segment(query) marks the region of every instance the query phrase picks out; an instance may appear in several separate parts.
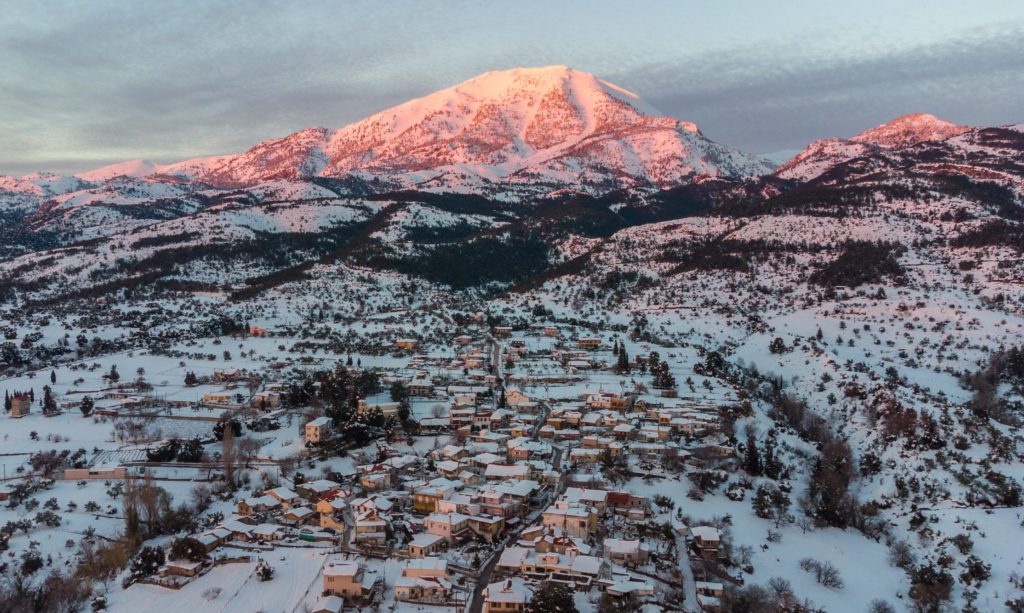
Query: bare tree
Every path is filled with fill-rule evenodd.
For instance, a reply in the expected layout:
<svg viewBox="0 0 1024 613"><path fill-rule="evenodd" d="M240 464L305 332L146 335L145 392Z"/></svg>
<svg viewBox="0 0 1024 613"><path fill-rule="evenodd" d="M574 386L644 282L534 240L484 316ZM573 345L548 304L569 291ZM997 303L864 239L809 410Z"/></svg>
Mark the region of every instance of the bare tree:
<svg viewBox="0 0 1024 613"><path fill-rule="evenodd" d="M249 468L252 461L256 458L259 451L262 447L262 443L256 439L250 438L245 438L238 442L238 451L245 463L245 468Z"/></svg>

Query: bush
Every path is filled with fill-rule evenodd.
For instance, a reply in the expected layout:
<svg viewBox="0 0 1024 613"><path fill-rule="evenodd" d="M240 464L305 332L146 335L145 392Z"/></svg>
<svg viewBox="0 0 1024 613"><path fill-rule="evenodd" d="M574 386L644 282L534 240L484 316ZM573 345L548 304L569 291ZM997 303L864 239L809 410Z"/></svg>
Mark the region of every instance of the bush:
<svg viewBox="0 0 1024 613"><path fill-rule="evenodd" d="M804 558L799 562L800 568L814 575L816 581L820 584L831 589L842 589L844 585L838 570L829 562L822 562L809 558Z"/></svg>
<svg viewBox="0 0 1024 613"><path fill-rule="evenodd" d="M909 544L903 541L896 541L890 546L889 553L889 563L893 566L908 571L913 568L917 561L915 554Z"/></svg>

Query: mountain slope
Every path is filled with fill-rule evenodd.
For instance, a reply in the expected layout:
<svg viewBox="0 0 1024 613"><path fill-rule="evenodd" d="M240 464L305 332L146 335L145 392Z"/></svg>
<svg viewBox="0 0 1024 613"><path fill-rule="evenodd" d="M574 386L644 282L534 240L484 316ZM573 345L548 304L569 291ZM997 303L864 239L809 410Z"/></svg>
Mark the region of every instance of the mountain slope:
<svg viewBox="0 0 1024 613"><path fill-rule="evenodd" d="M697 175L741 177L767 173L772 166L765 161L707 140L694 124L664 117L633 93L565 65L489 72L460 84L405 103L339 129L309 128L285 137L262 142L242 154L196 159L165 166L139 161L127 162L81 174L81 178L99 182L121 174L132 177L171 176L225 188L247 187L264 181L310 177L344 177L350 175L387 180L391 187L410 187L430 181L432 188L464 191L496 183L547 183L589 187L593 192L628 186L667 187Z"/></svg>
<svg viewBox="0 0 1024 613"><path fill-rule="evenodd" d="M807 180L821 175L837 165L855 158L892 150L899 150L931 142L941 142L969 131L970 127L957 125L929 114L918 113L902 116L847 139L833 138L816 141L778 168L775 173L779 178Z"/></svg>

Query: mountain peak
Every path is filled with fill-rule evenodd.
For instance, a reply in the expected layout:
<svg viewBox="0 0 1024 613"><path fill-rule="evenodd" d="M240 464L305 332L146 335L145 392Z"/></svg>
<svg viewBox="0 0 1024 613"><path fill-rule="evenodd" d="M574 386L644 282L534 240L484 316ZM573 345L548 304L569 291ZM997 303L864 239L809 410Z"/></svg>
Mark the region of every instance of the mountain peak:
<svg viewBox="0 0 1024 613"><path fill-rule="evenodd" d="M161 166L139 160L118 164L79 175L86 180L101 181L120 176L167 175L223 187L239 187L277 179L293 180L311 176L381 178L391 187L434 185L444 189L471 190L495 183L589 185L599 190L635 185L668 187L700 175L751 176L770 171L771 166L763 160L709 141L694 124L667 117L646 103L637 94L588 73L563 65L490 71L444 89L385 110L338 129L309 128L284 137L263 141L243 153Z"/></svg>
<svg viewBox="0 0 1024 613"><path fill-rule="evenodd" d="M864 132L850 139L851 141L879 146L892 149L905 147L928 141L942 141L968 131L969 127L956 124L926 113L915 113L902 116Z"/></svg>

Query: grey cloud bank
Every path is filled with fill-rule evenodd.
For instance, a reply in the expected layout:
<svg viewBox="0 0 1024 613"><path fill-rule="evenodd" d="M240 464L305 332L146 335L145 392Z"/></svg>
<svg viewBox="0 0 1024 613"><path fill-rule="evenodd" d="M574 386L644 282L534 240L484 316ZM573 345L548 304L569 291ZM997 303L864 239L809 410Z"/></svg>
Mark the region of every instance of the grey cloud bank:
<svg viewBox="0 0 1024 613"><path fill-rule="evenodd" d="M973 2L969 13L958 3L886 3L867 1L855 8L824 7L812 2L767 8L756 2L732 3L728 10L710 4L648 3L645 10L629 10L611 3L519 3L515 7L469 3L315 3L286 7L263 3L234 2L127 5L101 3L34 6L16 4L1 13L0 76L0 173L17 174L39 170L76 172L115 161L141 157L161 162L243 150L259 141L314 125L341 126L381 109L459 82L489 69L565 63L632 90L668 115L697 122L710 138L754 152L800 147L815 138L852 134L906 112L929 112L965 124L1019 123L1024 82L1024 5L1005 2Z"/></svg>

